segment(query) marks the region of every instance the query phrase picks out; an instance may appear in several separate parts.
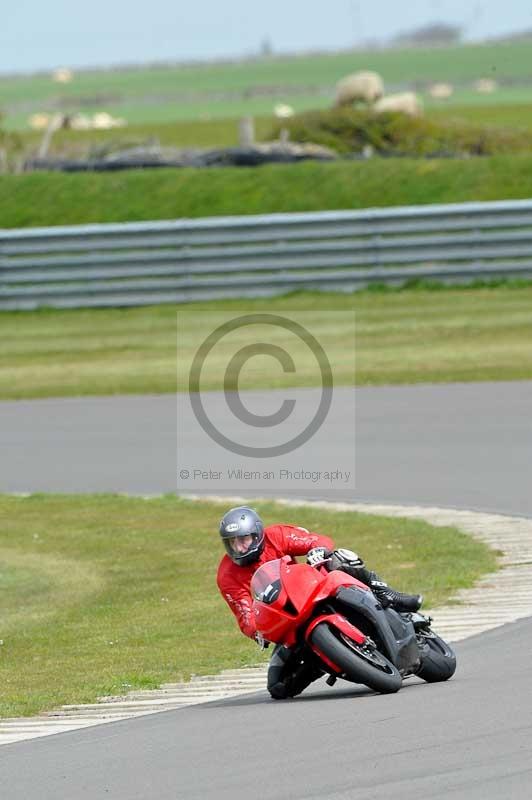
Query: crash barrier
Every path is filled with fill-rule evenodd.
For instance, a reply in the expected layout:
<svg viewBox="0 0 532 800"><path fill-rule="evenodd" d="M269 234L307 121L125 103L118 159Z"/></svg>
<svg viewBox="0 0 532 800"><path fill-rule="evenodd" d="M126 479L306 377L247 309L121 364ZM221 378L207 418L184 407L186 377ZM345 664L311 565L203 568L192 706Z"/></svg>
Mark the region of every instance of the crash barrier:
<svg viewBox="0 0 532 800"><path fill-rule="evenodd" d="M377 283L395 285L420 278L455 283L514 276L532 276L532 200L342 211L178 220L174 221L11 230L0 230L0 310L44 307L136 306L230 297L267 296L298 289L352 291Z"/></svg>

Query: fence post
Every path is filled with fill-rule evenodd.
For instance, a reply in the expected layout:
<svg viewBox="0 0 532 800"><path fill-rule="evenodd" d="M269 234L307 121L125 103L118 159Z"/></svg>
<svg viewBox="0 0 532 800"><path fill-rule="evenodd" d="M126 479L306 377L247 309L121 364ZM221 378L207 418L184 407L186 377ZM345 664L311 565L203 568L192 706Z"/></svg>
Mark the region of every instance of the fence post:
<svg viewBox="0 0 532 800"><path fill-rule="evenodd" d="M239 124L239 146L244 147L252 147L255 142L255 138L254 121L253 117L248 116L240 119Z"/></svg>

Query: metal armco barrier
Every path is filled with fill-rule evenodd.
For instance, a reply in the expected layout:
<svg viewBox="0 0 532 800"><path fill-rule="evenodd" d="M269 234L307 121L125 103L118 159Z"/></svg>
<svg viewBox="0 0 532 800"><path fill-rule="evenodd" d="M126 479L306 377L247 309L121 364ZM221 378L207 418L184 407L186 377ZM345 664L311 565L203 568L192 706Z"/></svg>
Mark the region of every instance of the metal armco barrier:
<svg viewBox="0 0 532 800"><path fill-rule="evenodd" d="M229 297L266 296L301 288L351 292L377 282L396 285L416 277L456 283L505 276L532 276L532 200L326 212L229 217L126 224L113 224L0 231L0 310L57 307L135 306Z"/></svg>

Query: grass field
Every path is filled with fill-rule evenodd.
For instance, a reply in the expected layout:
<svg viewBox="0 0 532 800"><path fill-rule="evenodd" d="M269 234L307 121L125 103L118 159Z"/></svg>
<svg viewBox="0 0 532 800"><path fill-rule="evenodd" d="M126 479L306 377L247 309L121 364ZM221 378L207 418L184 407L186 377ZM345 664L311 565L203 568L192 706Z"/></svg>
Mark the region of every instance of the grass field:
<svg viewBox="0 0 532 800"><path fill-rule="evenodd" d="M336 385L373 385L435 382L531 379L532 375L532 285L508 286L493 288L362 292L351 295L300 293L270 300L249 300L134 309L20 312L0 313L0 337L2 341L2 367L0 371L0 399L132 393L172 392L187 385L186 368L201 339L212 331L217 312L224 309L235 314L256 311L295 313L309 317L311 331L317 336L331 361ZM243 374L241 388L268 388L279 383L279 365L272 359L264 358L259 369ZM283 376L283 385L313 386L317 380L314 359L308 352L295 373ZM226 351L221 351L222 361L207 362L202 389L220 389ZM177 368L177 312L180 316L180 360ZM351 316L340 312L355 309L354 342ZM353 346L355 346L356 372L353 377Z"/></svg>
<svg viewBox="0 0 532 800"><path fill-rule="evenodd" d="M289 102L299 110L321 107L330 103L336 81L343 76L359 69L373 69L381 73L390 90L405 85L425 86L434 81L449 81L459 86L453 102L501 103L507 96L509 102L526 102L532 91L525 83L530 81L530 42L468 45L446 48L346 52L184 67L162 66L144 69L80 72L71 84L57 86L47 74L13 78L0 77L0 106L7 114L7 124L11 127L22 127L31 112L55 108L93 112L104 108L133 122L148 122L233 116L245 113L269 113L277 101ZM470 83L480 78L495 78L503 87L493 95L477 95L472 92Z"/></svg>
<svg viewBox="0 0 532 800"><path fill-rule="evenodd" d="M306 163L246 168L131 170L118 173L30 173L22 175L0 175L0 218L4 228L146 220L258 213L348 209L385 206L526 198L530 197L532 182L532 153L467 159L372 159L366 162Z"/></svg>
<svg viewBox="0 0 532 800"><path fill-rule="evenodd" d="M223 552L217 534L217 524L226 506L194 503L170 496L149 501L115 496L70 496L36 495L24 498L0 495L0 717L28 715L66 703L94 701L100 695L123 694L135 687L150 688L171 681L265 660L254 643L242 636L215 585L216 566ZM443 602L459 588L470 586L481 575L496 568L495 553L452 528L435 529L425 523L303 508L284 508L261 502L258 507L266 522L293 522L332 535L339 546L356 547L368 564L401 590L425 592L428 607Z"/></svg>
<svg viewBox="0 0 532 800"><path fill-rule="evenodd" d="M428 113L429 117L435 119L455 120L476 125L484 125L497 126L521 130L532 131L532 103L521 103L517 102L505 103L500 102L496 104L454 104L431 108Z"/></svg>
<svg viewBox="0 0 532 800"><path fill-rule="evenodd" d="M288 103L297 112L328 108L332 105L334 94L332 87L326 92L293 94L291 90L278 90L274 96L243 97L237 96L230 101L220 102L207 96L195 98L184 103L180 101L157 103L148 98L144 101L127 101L88 106L69 101L66 108L72 113L80 112L91 115L104 110L127 121L127 127L95 132L110 136L118 133L126 137L138 127L149 126L153 128L170 124L193 123L197 125L215 125L227 119L235 120L243 116L273 117L274 106L278 103ZM519 105L525 109L532 98L532 77L531 86L505 87L490 95L482 95L469 88L457 88L450 99L445 101L432 99L428 91L417 91L427 115L442 112L446 113L454 108L470 107L474 109L484 109L493 117L495 122L500 122L506 106ZM20 132L28 130L29 113L25 110L7 113L4 122L8 130ZM55 111L50 101L37 104L31 113ZM75 131L75 137L84 135L84 131Z"/></svg>

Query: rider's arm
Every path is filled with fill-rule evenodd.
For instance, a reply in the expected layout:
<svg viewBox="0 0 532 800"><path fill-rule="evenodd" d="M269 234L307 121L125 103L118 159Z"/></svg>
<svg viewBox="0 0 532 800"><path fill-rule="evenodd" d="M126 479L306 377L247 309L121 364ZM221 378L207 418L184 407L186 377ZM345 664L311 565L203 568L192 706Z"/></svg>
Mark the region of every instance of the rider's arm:
<svg viewBox="0 0 532 800"><path fill-rule="evenodd" d="M287 525L274 526L275 532L280 538L282 542L280 547L285 554L294 556L305 555L312 549L318 547L322 547L331 551L334 549L334 545L333 540L326 536L310 532L306 528ZM273 529L269 527L269 532Z"/></svg>
<svg viewBox="0 0 532 800"><path fill-rule="evenodd" d="M255 638L256 628L255 621L252 609L252 599L250 594L244 587L236 585L231 581L227 580L227 576L218 574L218 586L222 595L232 611L243 634L251 638Z"/></svg>

